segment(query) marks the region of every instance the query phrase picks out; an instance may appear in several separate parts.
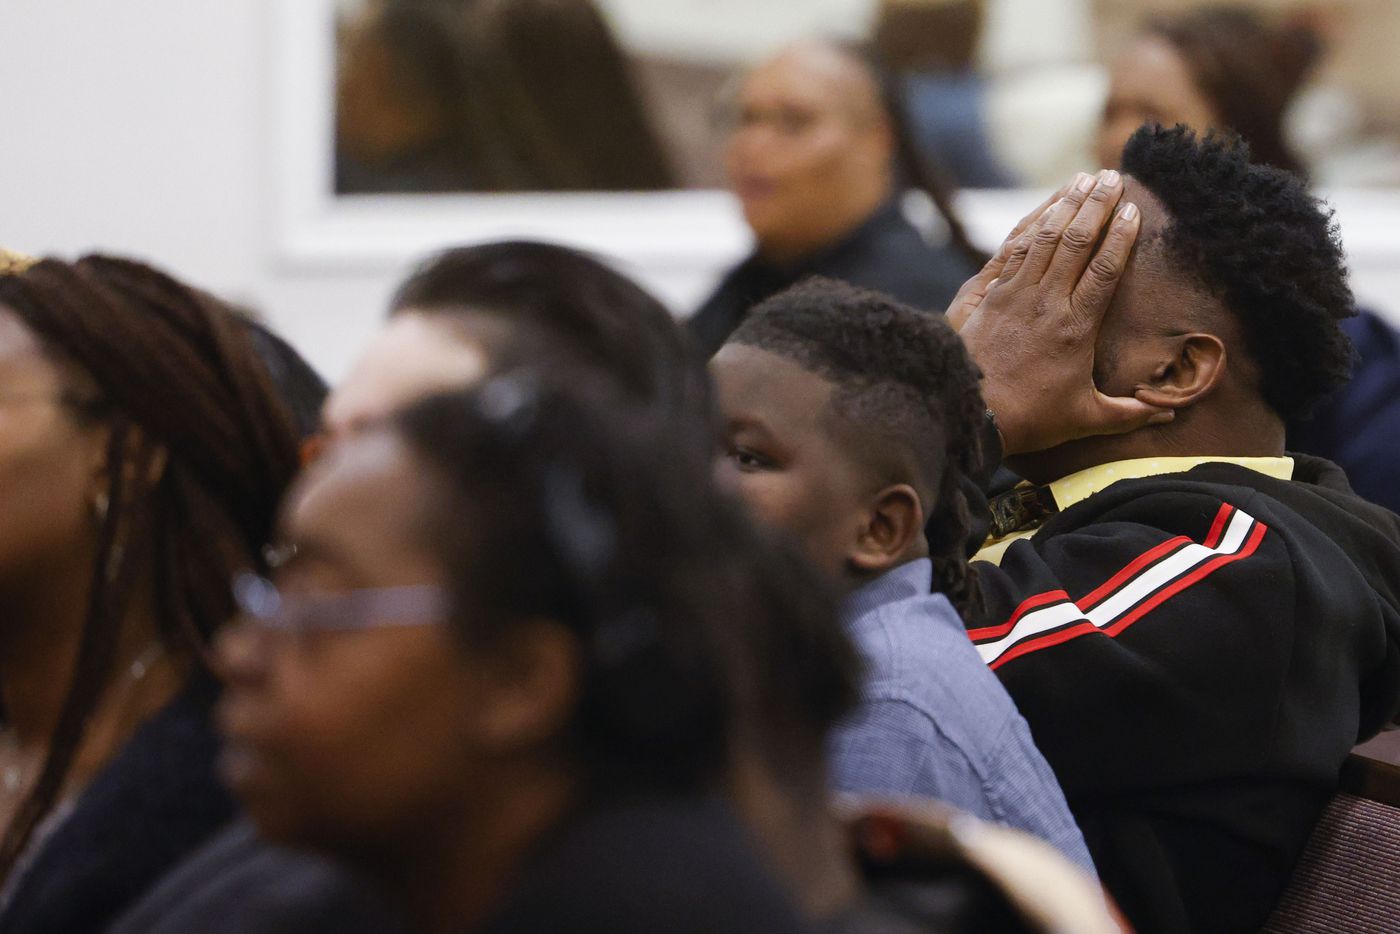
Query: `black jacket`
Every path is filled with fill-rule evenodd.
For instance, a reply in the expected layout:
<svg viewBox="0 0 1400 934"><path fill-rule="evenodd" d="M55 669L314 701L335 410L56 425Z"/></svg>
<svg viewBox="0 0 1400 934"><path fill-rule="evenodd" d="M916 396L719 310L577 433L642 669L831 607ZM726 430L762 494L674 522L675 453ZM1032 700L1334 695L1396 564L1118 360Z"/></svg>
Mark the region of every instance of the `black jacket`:
<svg viewBox="0 0 1400 934"><path fill-rule="evenodd" d="M706 358L714 354L755 304L809 277L819 275L842 280L856 286L881 291L919 310L943 312L959 287L977 270L952 249L932 247L901 212L896 200L883 205L845 239L787 267L777 267L753 255L727 273L716 290L686 323Z"/></svg>
<svg viewBox="0 0 1400 934"><path fill-rule="evenodd" d="M977 565L988 604L987 618L970 627L972 637L1013 696L1060 781L1106 885L1141 932L1256 931L1277 900L1354 743L1373 733L1400 708L1400 519L1352 494L1338 468L1318 459L1295 455L1294 481L1281 481L1233 464L1206 464L1184 473L1122 481L1050 518L1032 539L1012 544L999 566Z"/></svg>
<svg viewBox="0 0 1400 934"><path fill-rule="evenodd" d="M202 679L141 726L128 743L80 795L73 810L47 838L23 873L0 919L1 934L96 934L105 930L165 872L233 817L234 802L215 774L217 742L208 717L216 689Z"/></svg>
<svg viewBox="0 0 1400 934"><path fill-rule="evenodd" d="M110 930L109 934L260 934L396 934L403 929L385 903L364 882L324 861L262 842L248 822L237 822L226 828L164 878Z"/></svg>
<svg viewBox="0 0 1400 934"><path fill-rule="evenodd" d="M593 808L576 818L540 846L501 913L483 929L491 934L742 934L796 934L808 930L787 897L761 863L743 827L728 806L712 798L651 798Z"/></svg>

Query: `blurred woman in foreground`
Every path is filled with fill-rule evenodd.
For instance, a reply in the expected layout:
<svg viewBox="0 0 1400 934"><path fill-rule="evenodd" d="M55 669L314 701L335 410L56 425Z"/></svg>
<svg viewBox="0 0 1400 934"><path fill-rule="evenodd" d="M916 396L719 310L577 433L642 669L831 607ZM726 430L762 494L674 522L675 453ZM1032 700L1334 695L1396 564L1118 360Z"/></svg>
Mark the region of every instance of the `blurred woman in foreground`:
<svg viewBox="0 0 1400 934"><path fill-rule="evenodd" d="M422 401L400 416L342 440L302 479L283 516L283 556L275 584L251 578L239 585L247 622L224 635L221 654L230 685L221 716L230 740L224 769L264 836L330 854L378 879L403 905L418 929L430 931L801 931L796 911L753 852L734 808L721 793L731 753L736 684L751 684L755 628L820 624L830 612L802 569L763 545L709 480L709 462L686 455L694 446L660 413L588 387L606 379L586 370L566 394L516 370L471 389ZM813 620L789 621L790 607L816 608Z"/></svg>

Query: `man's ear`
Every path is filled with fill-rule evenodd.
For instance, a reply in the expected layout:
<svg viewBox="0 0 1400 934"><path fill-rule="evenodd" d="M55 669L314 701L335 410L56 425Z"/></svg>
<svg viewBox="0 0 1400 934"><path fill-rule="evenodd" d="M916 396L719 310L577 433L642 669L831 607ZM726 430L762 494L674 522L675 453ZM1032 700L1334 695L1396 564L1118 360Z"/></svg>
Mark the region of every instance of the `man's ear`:
<svg viewBox="0 0 1400 934"><path fill-rule="evenodd" d="M1137 399L1150 405L1175 409L1187 408L1209 395L1224 377L1227 361L1225 345L1217 336L1204 333L1194 333L1171 338L1172 355L1160 363L1147 381L1139 383L1134 394Z"/></svg>
<svg viewBox="0 0 1400 934"><path fill-rule="evenodd" d="M879 491L872 500L849 561L857 570L864 572L879 573L899 564L906 554L910 546L924 531L924 514L919 494L909 484L894 484Z"/></svg>
<svg viewBox="0 0 1400 934"><path fill-rule="evenodd" d="M576 707L579 690L579 647L577 637L555 621L540 619L514 623L513 631L476 655L481 675L471 694L469 717L481 747L499 755L548 744L564 732Z"/></svg>

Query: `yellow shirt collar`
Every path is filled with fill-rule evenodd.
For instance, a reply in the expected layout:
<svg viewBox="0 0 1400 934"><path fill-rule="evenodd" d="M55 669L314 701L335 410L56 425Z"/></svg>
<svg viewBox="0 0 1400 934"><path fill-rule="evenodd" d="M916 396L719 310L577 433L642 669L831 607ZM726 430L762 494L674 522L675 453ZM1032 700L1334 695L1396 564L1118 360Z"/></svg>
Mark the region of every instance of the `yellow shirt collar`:
<svg viewBox="0 0 1400 934"><path fill-rule="evenodd" d="M1183 472L1205 463L1228 463L1244 467L1281 480L1292 480L1294 464L1292 457L1246 457L1201 456L1142 458L1113 462L1085 469L1049 483L1057 508L1064 510L1120 481ZM973 559L998 564L1012 542L1035 535L1036 529L1019 532L987 542Z"/></svg>

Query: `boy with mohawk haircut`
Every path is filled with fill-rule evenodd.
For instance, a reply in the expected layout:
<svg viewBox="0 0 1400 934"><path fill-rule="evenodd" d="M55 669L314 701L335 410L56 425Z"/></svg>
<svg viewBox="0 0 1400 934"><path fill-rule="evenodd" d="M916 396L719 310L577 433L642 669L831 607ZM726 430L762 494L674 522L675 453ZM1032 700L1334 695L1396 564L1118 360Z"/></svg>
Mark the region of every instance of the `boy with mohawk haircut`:
<svg viewBox="0 0 1400 934"><path fill-rule="evenodd" d="M965 550L972 518L963 489L981 467L979 436L986 413L978 389L978 373L951 327L939 316L921 314L884 295L816 278L773 297L755 308L711 362L724 422L725 446L721 468L759 521L792 538L845 595L843 620L869 666L860 707L836 731L829 745L830 778L837 791L934 797L985 819L1022 829L1051 842L1076 864L1092 872L1092 863L1052 771L1038 752L1015 705L969 641L958 611L971 612L979 600Z"/></svg>

